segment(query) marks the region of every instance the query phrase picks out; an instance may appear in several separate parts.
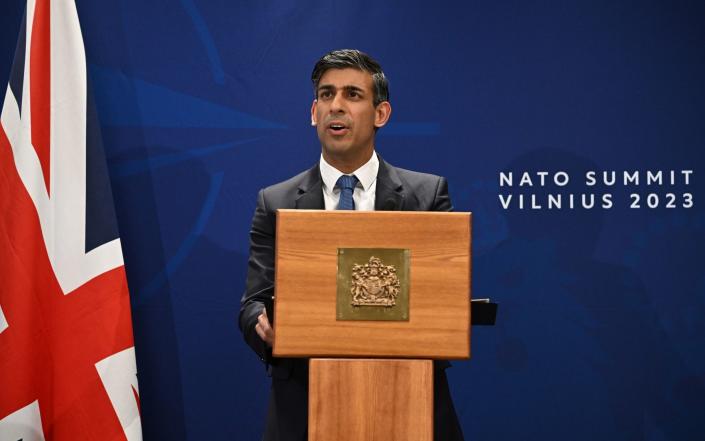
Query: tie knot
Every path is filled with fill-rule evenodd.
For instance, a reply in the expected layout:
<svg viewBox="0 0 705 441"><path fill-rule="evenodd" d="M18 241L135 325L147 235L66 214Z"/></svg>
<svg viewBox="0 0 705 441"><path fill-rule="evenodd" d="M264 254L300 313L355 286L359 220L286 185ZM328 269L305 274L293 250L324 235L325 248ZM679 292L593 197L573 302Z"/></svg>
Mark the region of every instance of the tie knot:
<svg viewBox="0 0 705 441"><path fill-rule="evenodd" d="M336 187L338 187L342 190L343 189L355 190L354 189L359 181L355 175L343 175L336 181Z"/></svg>

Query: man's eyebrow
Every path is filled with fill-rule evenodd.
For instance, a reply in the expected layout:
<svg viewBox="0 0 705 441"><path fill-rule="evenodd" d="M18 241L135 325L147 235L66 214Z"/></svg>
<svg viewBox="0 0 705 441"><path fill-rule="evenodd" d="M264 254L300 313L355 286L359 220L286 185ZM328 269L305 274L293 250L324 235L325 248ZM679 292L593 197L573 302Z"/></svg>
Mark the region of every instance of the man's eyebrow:
<svg viewBox="0 0 705 441"><path fill-rule="evenodd" d="M343 90L349 91L364 92L364 89L354 85L347 85L342 87ZM317 90L320 91L324 90L328 91L337 89L334 85L324 84L325 85L320 85Z"/></svg>
<svg viewBox="0 0 705 441"><path fill-rule="evenodd" d="M344 90L349 91L363 92L365 91L361 88L357 86L352 85L348 85L343 87Z"/></svg>

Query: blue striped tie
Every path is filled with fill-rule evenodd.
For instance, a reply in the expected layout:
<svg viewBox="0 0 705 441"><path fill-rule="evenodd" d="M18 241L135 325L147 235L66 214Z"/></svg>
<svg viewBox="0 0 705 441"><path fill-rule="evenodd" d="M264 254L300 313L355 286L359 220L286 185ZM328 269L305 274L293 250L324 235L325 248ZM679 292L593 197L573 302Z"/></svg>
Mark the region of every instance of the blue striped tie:
<svg viewBox="0 0 705 441"><path fill-rule="evenodd" d="M336 187L341 189L339 201L337 208L339 210L355 210L353 195L354 189L358 182L359 182L357 177L353 175L343 175L336 181Z"/></svg>

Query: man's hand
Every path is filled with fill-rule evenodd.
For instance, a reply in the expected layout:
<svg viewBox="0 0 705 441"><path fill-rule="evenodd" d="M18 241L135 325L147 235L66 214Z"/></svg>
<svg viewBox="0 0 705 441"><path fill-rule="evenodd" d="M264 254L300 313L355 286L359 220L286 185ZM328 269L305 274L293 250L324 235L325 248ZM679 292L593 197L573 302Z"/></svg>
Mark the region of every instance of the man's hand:
<svg viewBox="0 0 705 441"><path fill-rule="evenodd" d="M258 322L255 327L255 329L260 338L270 347L274 346L273 345L274 337L274 332L271 326L267 316L266 309L263 309L261 314L258 317Z"/></svg>

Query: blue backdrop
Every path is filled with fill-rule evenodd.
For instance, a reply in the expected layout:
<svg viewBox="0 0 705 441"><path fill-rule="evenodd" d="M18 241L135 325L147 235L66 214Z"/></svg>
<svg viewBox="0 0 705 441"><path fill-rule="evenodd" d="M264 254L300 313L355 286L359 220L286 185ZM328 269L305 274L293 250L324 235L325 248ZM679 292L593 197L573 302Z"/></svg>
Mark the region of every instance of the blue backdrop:
<svg viewBox="0 0 705 441"><path fill-rule="evenodd" d="M391 82L392 123L378 134L378 150L391 164L448 176L455 209L474 212L473 297L491 297L501 304L497 327L473 329L473 360L455 363L448 373L457 410L468 440L702 440L705 435L705 271L705 219L703 178L705 132L705 4L701 1L613 1L419 2L122 0L77 2L112 181L131 292L145 440L254 440L261 435L269 382L259 361L242 341L236 322L245 274L250 221L258 188L284 179L315 163L320 148L308 118L311 101L310 70L319 56L333 48L358 47L380 60ZM5 0L0 8L0 84L6 85L24 4L19 0ZM662 183L647 183L647 171L663 171ZM606 185L600 172L615 172L616 184ZM500 185L500 173L513 173L513 185ZM544 186L538 180L542 171L550 172ZM598 172L595 186L584 174Z"/></svg>

